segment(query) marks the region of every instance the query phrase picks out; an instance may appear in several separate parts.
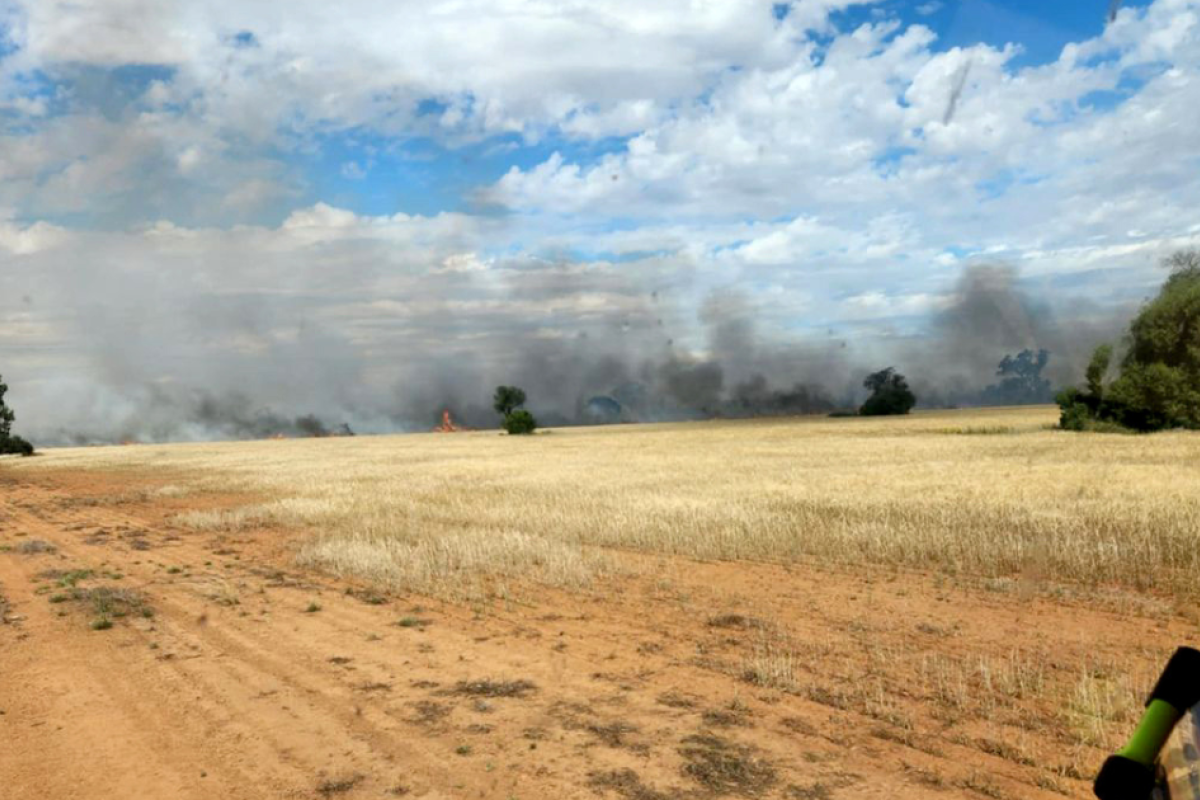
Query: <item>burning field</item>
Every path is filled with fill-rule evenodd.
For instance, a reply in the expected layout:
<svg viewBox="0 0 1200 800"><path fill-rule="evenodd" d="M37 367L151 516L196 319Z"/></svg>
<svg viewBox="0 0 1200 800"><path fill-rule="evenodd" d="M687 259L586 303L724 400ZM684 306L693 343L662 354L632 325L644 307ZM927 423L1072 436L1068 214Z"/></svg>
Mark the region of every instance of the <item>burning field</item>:
<svg viewBox="0 0 1200 800"><path fill-rule="evenodd" d="M1099 761L1127 732L1166 653L1197 634L1196 578L1200 570L1200 441L1186 434L1077 436L1052 429L1055 410L1029 408L925 413L889 420L808 418L558 429L523 438L470 430L455 436L416 435L52 450L39 459L0 462L0 714L0 772L16 797L360 797L609 798L1084 797ZM461 430L448 413L438 430Z"/></svg>

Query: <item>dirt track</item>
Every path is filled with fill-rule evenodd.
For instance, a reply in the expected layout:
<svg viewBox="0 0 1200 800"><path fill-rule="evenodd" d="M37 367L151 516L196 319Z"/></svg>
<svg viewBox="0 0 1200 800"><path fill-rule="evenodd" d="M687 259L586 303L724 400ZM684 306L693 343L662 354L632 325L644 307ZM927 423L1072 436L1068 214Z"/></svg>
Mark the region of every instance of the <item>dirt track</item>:
<svg viewBox="0 0 1200 800"><path fill-rule="evenodd" d="M182 509L244 502L245 498L149 499L136 491L155 484L149 477L59 473L0 475L0 594L10 605L0 632L0 783L3 798L209 798L358 797L497 798L844 797L1030 797L1087 796L1082 770L1065 768L1048 791L1042 769L1008 753L980 751L996 721L981 717L932 723L917 686L882 698L870 713L838 699L838 687L871 680L871 665L927 649L956 657L1026 650L1046 654L1050 670L1070 671L1090 655L1144 652L1183 641L1196 630L1177 619L1157 629L1142 619L932 586L925 576L860 577L759 565L701 564L646 558L642 574L578 595L524 588L517 600L474 608L413 597L384 597L292 568L287 533L201 534L175 529L168 520ZM111 630L95 630L85 601L50 602L66 570L93 570L80 587L112 586L141 592L154 615L120 617ZM743 681L745 654L769 645L761 619L782 625L802 658L794 667L804 691L780 691ZM1046 762L1067 763L1069 745L1057 742ZM20 552L32 540L51 544L55 552Z"/></svg>

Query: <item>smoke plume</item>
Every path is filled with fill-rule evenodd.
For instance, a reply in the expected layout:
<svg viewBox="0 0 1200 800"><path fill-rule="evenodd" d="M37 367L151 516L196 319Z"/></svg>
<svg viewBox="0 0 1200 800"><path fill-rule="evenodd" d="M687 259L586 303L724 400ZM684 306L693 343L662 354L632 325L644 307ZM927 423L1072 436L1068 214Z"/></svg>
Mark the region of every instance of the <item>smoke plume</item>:
<svg viewBox="0 0 1200 800"><path fill-rule="evenodd" d="M106 234L103 248L87 241L37 252L0 276L0 311L22 338L2 368L23 430L39 445L115 442L225 439L430 430L448 408L458 422L474 427L495 427L490 395L498 383L521 385L543 425L828 412L861 402L863 375L890 364L906 374L924 406L976 403L1003 356L1029 347L1051 352L1047 376L1057 385L1078 381L1091 348L1118 333L1129 312L1036 300L1009 266L967 267L928 325L891 338L808 335L777 324L781 311L736 290L714 288L697 297L692 265L681 255L644 258L634 271L619 264L521 258L483 262L460 254L474 246L480 232L447 217L437 247L408 232L403 219L387 237L369 239L339 233L353 222L324 211L328 218L292 220L278 229L239 229L198 245L199 234L166 229L141 236Z"/></svg>

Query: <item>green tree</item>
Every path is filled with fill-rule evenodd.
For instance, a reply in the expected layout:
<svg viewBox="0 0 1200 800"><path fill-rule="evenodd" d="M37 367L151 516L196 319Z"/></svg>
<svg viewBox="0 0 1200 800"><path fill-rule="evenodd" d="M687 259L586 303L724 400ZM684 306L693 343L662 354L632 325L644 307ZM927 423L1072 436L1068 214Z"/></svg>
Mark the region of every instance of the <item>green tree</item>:
<svg viewBox="0 0 1200 800"><path fill-rule="evenodd" d="M882 415L898 415L907 414L915 404L916 398L910 389L904 376L896 373L892 366L869 375L864 381L864 386L873 392L860 408L860 414L865 416Z"/></svg>
<svg viewBox="0 0 1200 800"><path fill-rule="evenodd" d="M537 429L537 423L535 417L528 411L521 408L510 413L505 416L503 426L510 435L531 434Z"/></svg>
<svg viewBox="0 0 1200 800"><path fill-rule="evenodd" d="M504 417L509 416L516 409L524 404L526 400L526 394L521 388L514 386L502 386L496 388L493 399L493 406L496 412Z"/></svg>
<svg viewBox="0 0 1200 800"><path fill-rule="evenodd" d="M510 434L528 434L533 433L537 426L536 420L530 412L520 408L526 401L526 394L521 388L514 386L502 386L496 388L493 399L493 407L503 418L502 426Z"/></svg>
<svg viewBox="0 0 1200 800"><path fill-rule="evenodd" d="M1103 421L1111 428L1114 423L1140 431L1150 431L1173 427L1200 428L1200 250L1187 250L1172 254L1162 262L1171 271L1157 297L1144 306L1132 322L1125 341L1126 351L1120 363L1120 376L1106 386L1103 381L1112 357L1112 346L1105 344L1097 349L1087 370L1087 391L1072 389L1059 394L1058 401L1063 410L1062 427L1076 429L1088 429Z"/></svg>
<svg viewBox="0 0 1200 800"><path fill-rule="evenodd" d="M1200 251L1192 250L1175 253L1163 262L1172 271L1158 296L1143 309L1131 324L1128 350L1121 364L1121 375L1109 386L1108 397L1122 409L1122 422L1137 429L1151 430L1169 427L1200 428Z"/></svg>
<svg viewBox="0 0 1200 800"><path fill-rule="evenodd" d="M8 386L3 381L2 375L0 377L0 442L8 440L11 435L11 428L15 418L15 414L7 405L5 401L5 396L8 390Z"/></svg>
<svg viewBox="0 0 1200 800"><path fill-rule="evenodd" d="M6 405L5 398L8 388L0 375L0 454L7 454L16 453L27 456L34 454L34 448L30 443L22 438L11 433L12 425L15 420L15 413Z"/></svg>
<svg viewBox="0 0 1200 800"><path fill-rule="evenodd" d="M1086 380L1089 393L1099 401L1102 401L1104 392L1103 381L1108 371L1111 361L1113 350L1112 346L1108 344L1102 344L1095 350L1086 370Z"/></svg>

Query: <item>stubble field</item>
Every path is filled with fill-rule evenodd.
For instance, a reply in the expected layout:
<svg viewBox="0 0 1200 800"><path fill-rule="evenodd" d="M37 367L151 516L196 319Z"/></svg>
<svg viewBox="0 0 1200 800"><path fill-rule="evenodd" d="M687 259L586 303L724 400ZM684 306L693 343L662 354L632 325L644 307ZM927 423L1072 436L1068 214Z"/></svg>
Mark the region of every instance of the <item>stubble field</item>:
<svg viewBox="0 0 1200 800"><path fill-rule="evenodd" d="M1166 653L1198 637L1200 435L1076 435L1052 430L1056 411L1042 408L923 413L891 420L821 418L558 429L522 439L483 433L53 450L39 459L0 462L0 732L17 746L0 752L0 779L24 797L374 797L617 798L1086 797L1091 771L1127 731Z"/></svg>

